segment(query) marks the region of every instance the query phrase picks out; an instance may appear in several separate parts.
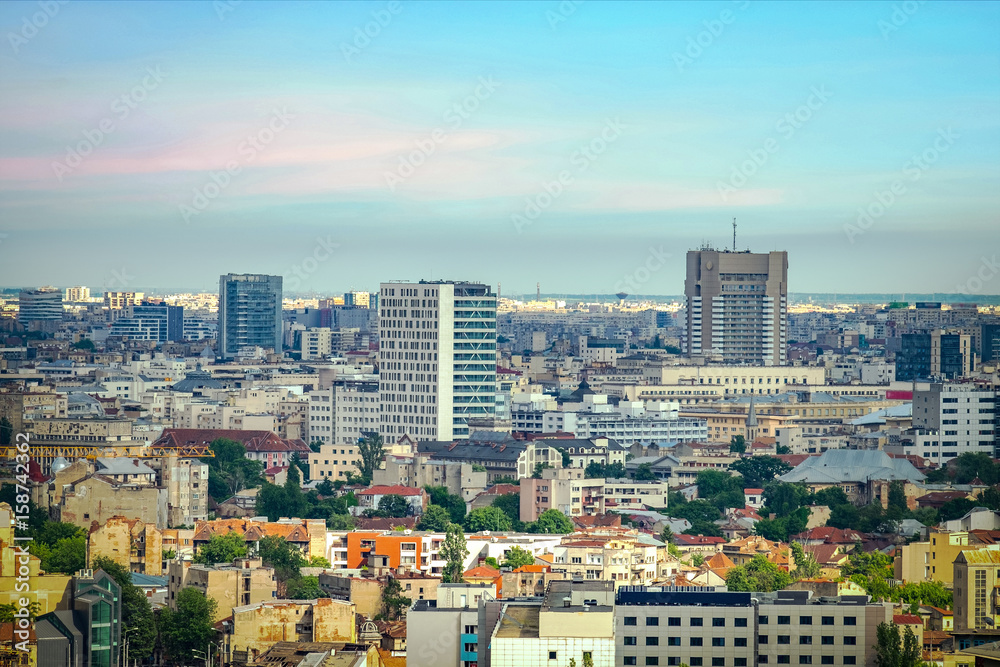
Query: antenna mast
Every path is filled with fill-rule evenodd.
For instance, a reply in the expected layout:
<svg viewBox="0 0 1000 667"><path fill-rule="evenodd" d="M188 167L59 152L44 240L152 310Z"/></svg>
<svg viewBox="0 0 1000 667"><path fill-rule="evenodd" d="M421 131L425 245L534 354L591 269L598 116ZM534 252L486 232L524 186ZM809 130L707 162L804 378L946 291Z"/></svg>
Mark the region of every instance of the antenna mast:
<svg viewBox="0 0 1000 667"><path fill-rule="evenodd" d="M736 252L737 248L736 241L736 234L737 224L735 216L733 219L733 252Z"/></svg>

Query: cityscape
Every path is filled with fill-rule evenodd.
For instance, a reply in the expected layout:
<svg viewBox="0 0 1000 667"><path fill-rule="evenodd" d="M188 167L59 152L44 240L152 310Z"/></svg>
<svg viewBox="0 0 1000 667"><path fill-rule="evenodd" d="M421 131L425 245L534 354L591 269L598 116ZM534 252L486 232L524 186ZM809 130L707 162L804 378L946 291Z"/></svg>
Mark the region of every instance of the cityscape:
<svg viewBox="0 0 1000 667"><path fill-rule="evenodd" d="M130 3L47 0L0 4L7 51L0 55L0 325L0 667L550 667L848 665L883 667L1000 666L1000 196L1000 3L500 2Z"/></svg>

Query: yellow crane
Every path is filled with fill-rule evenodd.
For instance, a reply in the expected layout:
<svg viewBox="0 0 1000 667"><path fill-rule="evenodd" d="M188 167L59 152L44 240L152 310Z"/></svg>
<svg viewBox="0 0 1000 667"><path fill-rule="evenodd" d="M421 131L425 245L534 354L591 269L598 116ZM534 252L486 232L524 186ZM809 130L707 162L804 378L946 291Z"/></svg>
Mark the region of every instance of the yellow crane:
<svg viewBox="0 0 1000 667"><path fill-rule="evenodd" d="M176 447L169 447L141 445L122 445L118 446L104 444L102 445L31 445L28 454L31 458L52 459L59 457L70 459L86 458L92 460L99 458L158 458L166 456L175 456L183 458L199 458L203 457L214 458L214 453L207 445L196 445ZM12 461L18 452L15 446L2 446L0 450L0 458Z"/></svg>

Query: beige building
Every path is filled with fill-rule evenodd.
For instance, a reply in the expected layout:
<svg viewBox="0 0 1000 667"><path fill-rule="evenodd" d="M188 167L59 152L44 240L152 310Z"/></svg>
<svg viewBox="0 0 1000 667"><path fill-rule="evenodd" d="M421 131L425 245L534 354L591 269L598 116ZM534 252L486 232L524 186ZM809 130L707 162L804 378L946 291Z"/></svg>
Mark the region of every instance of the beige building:
<svg viewBox="0 0 1000 667"><path fill-rule="evenodd" d="M263 566L259 559L238 559L232 564L210 566L197 564L178 559L169 562L167 570L168 582L167 604L175 610L177 595L184 588L193 587L218 604L213 622L230 616L234 607L249 605L273 600L276 595L277 586L273 568Z"/></svg>
<svg viewBox="0 0 1000 667"><path fill-rule="evenodd" d="M605 510L604 499L604 479L588 479L584 477L584 470L579 468L543 469L541 479L527 478L520 480L520 517L523 522L537 521L538 516L549 509L555 509L568 516L580 516L586 514L603 514Z"/></svg>
<svg viewBox="0 0 1000 667"><path fill-rule="evenodd" d="M49 473L52 462L56 457L61 456L71 462L92 453L94 448L142 444L133 440L132 422L126 419L94 419L55 418L32 421L31 442L34 448L33 457L44 473Z"/></svg>
<svg viewBox="0 0 1000 667"><path fill-rule="evenodd" d="M167 527L167 496L164 488L141 483L120 482L94 472L94 464L82 459L55 473L54 480L48 484L48 508L62 521L75 524L88 531L95 525L101 526L115 516L124 516L163 528Z"/></svg>
<svg viewBox="0 0 1000 667"><path fill-rule="evenodd" d="M450 494L458 495L468 502L486 488L487 472L474 470L472 464L453 461L439 460L420 455L398 455L390 454L385 457L384 465L373 473L373 485L396 485L422 487L429 485L446 487Z"/></svg>
<svg viewBox="0 0 1000 667"><path fill-rule="evenodd" d="M208 518L208 464L199 459L181 458L174 456L167 456L151 460L151 467L158 470L161 485L166 489L168 512L168 526L192 525Z"/></svg>
<svg viewBox="0 0 1000 667"><path fill-rule="evenodd" d="M660 543L643 535L612 537L597 535L573 536L567 538L553 549L552 572L563 572L572 577L580 577L586 580L601 580L614 582L616 587L624 585L648 585L662 576L668 576L677 570L667 566Z"/></svg>
<svg viewBox="0 0 1000 667"><path fill-rule="evenodd" d="M5 418L12 423L14 434L21 433L26 431L25 423L32 423L41 419L66 418L67 400L66 395L53 392L35 391L29 392L0 392L0 418Z"/></svg>
<svg viewBox="0 0 1000 667"><path fill-rule="evenodd" d="M88 555L90 564L99 556L106 556L131 571L154 576L161 576L163 572L163 545L162 532L153 524L148 524L121 516L114 516L103 524L92 527L88 537Z"/></svg>
<svg viewBox="0 0 1000 667"><path fill-rule="evenodd" d="M27 543L14 541L14 518L12 508L8 503L0 503L0 604L18 604L18 600L30 591L30 600L38 603L40 607L39 615L62 609L69 609L72 601L72 592L70 586L73 576L60 574L41 574L39 557L18 551ZM26 567L28 572L21 570Z"/></svg>
<svg viewBox="0 0 1000 667"><path fill-rule="evenodd" d="M315 600L275 600L239 606L232 609L233 621L233 632L229 640L234 651L247 651L252 661L279 641L306 642L357 642L355 617L356 609L354 604L345 601L322 598Z"/></svg>
<svg viewBox="0 0 1000 667"><path fill-rule="evenodd" d="M897 554L894 560L894 578L907 582L938 581L948 585L953 585L954 564L960 552L965 550L982 548L986 546L977 539L973 532L931 532L927 542L914 542L897 548Z"/></svg>
<svg viewBox="0 0 1000 667"><path fill-rule="evenodd" d="M1000 586L1000 551L995 548L984 548L972 550L964 550L959 553L954 562L954 624L956 632L978 631L990 631L1000 627L1000 616L997 598L997 591Z"/></svg>

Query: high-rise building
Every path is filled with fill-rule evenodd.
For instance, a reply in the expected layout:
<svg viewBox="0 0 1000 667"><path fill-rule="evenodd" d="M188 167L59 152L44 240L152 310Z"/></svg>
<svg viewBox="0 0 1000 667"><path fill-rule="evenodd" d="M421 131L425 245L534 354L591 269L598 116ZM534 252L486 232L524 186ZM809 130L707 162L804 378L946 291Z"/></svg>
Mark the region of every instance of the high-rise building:
<svg viewBox="0 0 1000 667"><path fill-rule="evenodd" d="M344 294L344 305L347 306L370 307L370 293L354 291L352 292L348 292Z"/></svg>
<svg viewBox="0 0 1000 667"><path fill-rule="evenodd" d="M394 441L406 434L421 440L448 441L469 436L469 419L490 420L495 414L496 375L496 295L488 284L445 281L421 281L417 283L383 283L380 289L379 323L380 431L387 440Z"/></svg>
<svg viewBox="0 0 1000 667"><path fill-rule="evenodd" d="M776 251L765 254L713 250L708 248L688 252L685 291L687 305L686 350L688 356L704 355L719 355L726 363L743 363L769 366L784 365L787 360L788 325L787 316L787 252Z"/></svg>
<svg viewBox="0 0 1000 667"><path fill-rule="evenodd" d="M985 323L981 325L981 333L979 338L981 347L980 356L982 362L991 362L1000 361L1000 323Z"/></svg>
<svg viewBox="0 0 1000 667"><path fill-rule="evenodd" d="M104 303L105 307L112 311L122 310L130 306L141 303L145 293L139 292L104 292Z"/></svg>
<svg viewBox="0 0 1000 667"><path fill-rule="evenodd" d="M64 311L62 292L52 287L44 287L34 290L22 290L19 295L18 321L31 330L52 330L63 318Z"/></svg>
<svg viewBox="0 0 1000 667"><path fill-rule="evenodd" d="M992 457L1000 444L996 429L996 414L997 392L994 387L985 384L963 383L932 383L916 389L913 394L912 413L912 431L904 432L904 439L922 445L912 452L944 465L948 459L970 452L984 452ZM917 435L926 436L916 440Z"/></svg>
<svg viewBox="0 0 1000 667"><path fill-rule="evenodd" d="M279 353L282 349L282 277L256 274L227 274L220 277L218 332L220 356L229 358L235 356L243 346L270 348Z"/></svg>
<svg viewBox="0 0 1000 667"><path fill-rule="evenodd" d="M164 304L144 304L128 306L125 310L125 314L116 319L111 327L109 335L125 337L131 340L143 340L161 342L178 342L184 340L184 319L182 306L171 306Z"/></svg>
<svg viewBox="0 0 1000 667"><path fill-rule="evenodd" d="M901 336L901 346L897 356L896 380L906 381L933 378L955 379L969 374L975 363L975 355L971 337L967 334L947 332L942 329L929 332L906 333Z"/></svg>
<svg viewBox="0 0 1000 667"><path fill-rule="evenodd" d="M90 297L90 291L89 287L84 286L69 287L65 291L65 301L70 302L79 302L88 300Z"/></svg>

